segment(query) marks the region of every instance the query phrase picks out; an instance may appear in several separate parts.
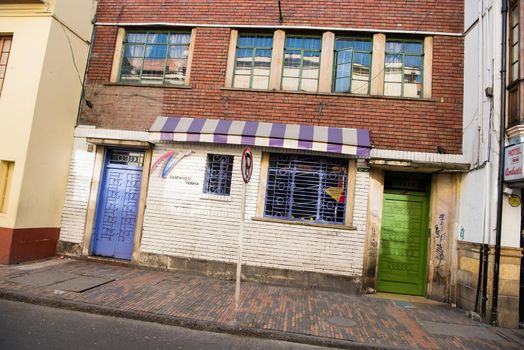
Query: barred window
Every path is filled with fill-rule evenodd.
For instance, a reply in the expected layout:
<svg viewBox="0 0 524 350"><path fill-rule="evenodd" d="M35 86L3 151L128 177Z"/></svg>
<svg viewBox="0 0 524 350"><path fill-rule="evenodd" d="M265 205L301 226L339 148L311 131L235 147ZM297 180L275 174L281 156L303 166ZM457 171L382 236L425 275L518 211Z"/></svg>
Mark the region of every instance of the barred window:
<svg viewBox="0 0 524 350"><path fill-rule="evenodd" d="M233 87L240 88L268 89L270 72L272 50L273 40L272 36L266 35L245 35L243 34L239 37L237 46L235 66L233 82Z"/></svg>
<svg viewBox="0 0 524 350"><path fill-rule="evenodd" d="M191 34L187 32L151 32L144 31L140 32L127 32L124 44L124 51L121 65L120 78L120 82L125 83L148 84L163 84L168 85L179 84L184 84L186 77L187 61Z"/></svg>
<svg viewBox="0 0 524 350"><path fill-rule="evenodd" d="M212 154L208 154L207 165L204 186L204 193L220 195L230 195L231 181L234 156Z"/></svg>
<svg viewBox="0 0 524 350"><path fill-rule="evenodd" d="M348 160L344 159L311 156L280 154L270 154L264 216L292 220L344 224L345 215L348 171Z"/></svg>

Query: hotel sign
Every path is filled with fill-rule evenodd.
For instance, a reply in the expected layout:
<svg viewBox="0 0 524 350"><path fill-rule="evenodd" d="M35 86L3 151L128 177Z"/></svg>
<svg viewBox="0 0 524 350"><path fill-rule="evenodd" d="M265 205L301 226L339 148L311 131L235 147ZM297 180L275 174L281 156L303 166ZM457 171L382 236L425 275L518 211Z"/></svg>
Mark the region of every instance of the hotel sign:
<svg viewBox="0 0 524 350"><path fill-rule="evenodd" d="M520 181L524 180L523 164L524 164L523 158L524 156L524 143L520 143L520 144L509 146L505 148L504 178L504 181L511 182L516 181Z"/></svg>

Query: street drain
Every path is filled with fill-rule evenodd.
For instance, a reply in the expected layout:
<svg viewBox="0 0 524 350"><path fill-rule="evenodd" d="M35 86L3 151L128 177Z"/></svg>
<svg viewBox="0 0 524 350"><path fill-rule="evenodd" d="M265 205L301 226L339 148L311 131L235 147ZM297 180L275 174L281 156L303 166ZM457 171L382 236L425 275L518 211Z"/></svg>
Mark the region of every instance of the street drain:
<svg viewBox="0 0 524 350"><path fill-rule="evenodd" d="M357 325L358 324L354 321L348 318L339 316L335 316L327 319L328 322L333 325L340 327L353 327Z"/></svg>

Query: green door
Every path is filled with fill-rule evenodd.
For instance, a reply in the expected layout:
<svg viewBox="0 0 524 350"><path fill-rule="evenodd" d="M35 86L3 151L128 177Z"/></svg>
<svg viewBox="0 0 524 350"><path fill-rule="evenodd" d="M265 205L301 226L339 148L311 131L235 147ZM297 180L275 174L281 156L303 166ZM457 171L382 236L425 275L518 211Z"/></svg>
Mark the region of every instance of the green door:
<svg viewBox="0 0 524 350"><path fill-rule="evenodd" d="M426 195L411 195L384 193L384 198L378 271L377 290L387 292L417 295L424 295L426 282L427 233L428 229L427 219L428 215L427 200Z"/></svg>

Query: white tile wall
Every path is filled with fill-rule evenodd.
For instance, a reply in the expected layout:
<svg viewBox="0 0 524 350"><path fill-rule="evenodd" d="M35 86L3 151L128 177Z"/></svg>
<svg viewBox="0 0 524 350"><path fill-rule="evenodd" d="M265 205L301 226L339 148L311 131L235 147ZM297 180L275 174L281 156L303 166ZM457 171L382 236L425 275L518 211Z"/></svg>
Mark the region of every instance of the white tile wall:
<svg viewBox="0 0 524 350"><path fill-rule="evenodd" d="M157 168L150 176L141 244L141 252L235 263L237 256L242 180L240 173L240 160L242 148L237 146L214 146L198 144L158 144L154 150L153 161L170 149L184 154L188 151L194 152L180 161L166 178L161 178L161 167ZM243 259L244 263L256 266L352 276L362 276L369 179L369 172L358 172L353 223L357 230L346 230L251 220L255 215L258 197L261 151L254 149L253 153L255 162L252 178L247 189ZM76 137L65 205L62 219L61 240L76 243L82 243L95 152L88 153L85 138ZM203 194L203 184L208 153L230 154L235 156L230 197L223 197ZM358 167L366 167L365 162L359 161Z"/></svg>
<svg viewBox="0 0 524 350"><path fill-rule="evenodd" d="M93 173L94 161L96 152L93 148L93 152L87 152L87 148L86 139L77 137L74 141L72 159L70 167L66 195L62 217L60 236L60 240L75 243L81 243L83 238L91 181Z"/></svg>
<svg viewBox="0 0 524 350"><path fill-rule="evenodd" d="M187 144L174 146L160 145L154 150L153 161L167 151L172 149L183 154L191 149L194 153L178 163L167 178L162 178L158 169L151 175L148 192L141 247L142 252L235 263L237 258L240 206L242 182L240 172L241 147L213 147ZM363 172L357 174L356 202L354 216L355 231L309 226L256 221L250 219L255 216L258 194L261 152L254 149L255 164L252 178L247 190L245 233L243 261L248 264L265 267L328 273L352 276L360 276L362 271L369 173ZM235 156L231 192L231 196L225 200L215 200L211 197L202 194L207 153L231 154Z"/></svg>

